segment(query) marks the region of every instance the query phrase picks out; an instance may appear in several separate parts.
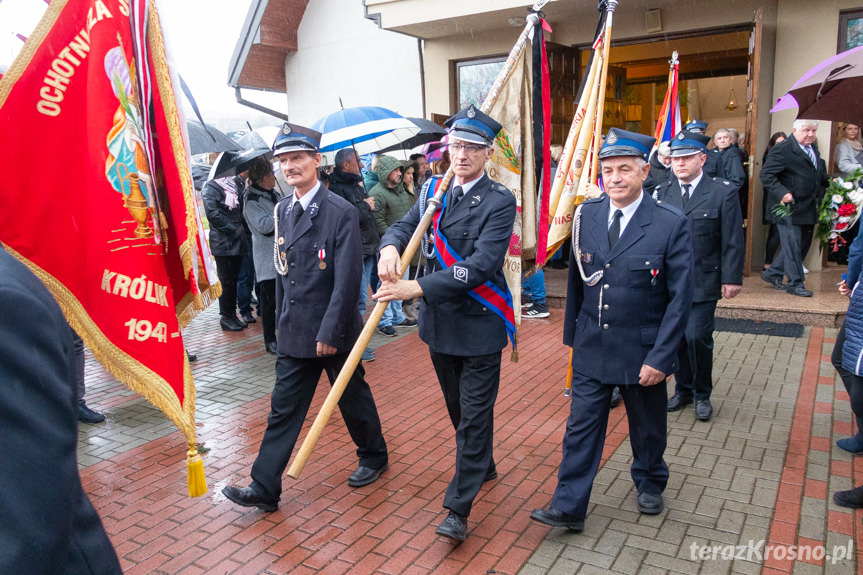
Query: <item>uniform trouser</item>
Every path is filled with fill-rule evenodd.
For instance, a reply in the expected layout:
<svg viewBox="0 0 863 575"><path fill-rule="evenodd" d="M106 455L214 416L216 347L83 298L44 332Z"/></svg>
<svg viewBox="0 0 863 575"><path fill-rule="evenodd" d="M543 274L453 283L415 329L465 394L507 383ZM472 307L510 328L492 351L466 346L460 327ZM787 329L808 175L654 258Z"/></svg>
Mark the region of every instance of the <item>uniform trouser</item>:
<svg viewBox="0 0 863 575"><path fill-rule="evenodd" d="M563 456L558 477L558 483L550 506L581 519L585 519L593 483L600 464L605 439L613 385L607 385L574 371L572 381L572 395L571 408L563 441ZM666 427L666 381L653 386L623 385L619 387L626 408L633 459L631 474L638 492L659 494L664 491L668 478L668 468L663 458L667 440Z"/></svg>
<svg viewBox="0 0 863 575"><path fill-rule="evenodd" d="M85 390L85 384L84 380L85 370L85 362L84 343L81 337L70 327L73 337L73 359L75 372L76 396L79 403L84 400Z"/></svg>
<svg viewBox="0 0 863 575"><path fill-rule="evenodd" d="M231 317L236 318L237 303L237 283L242 261L242 256L237 255L235 256L214 256L217 268L217 272L222 289L222 293L219 299L219 308L220 314L224 317Z"/></svg>
<svg viewBox="0 0 863 575"><path fill-rule="evenodd" d="M251 471L252 487L258 494L275 502L279 500L282 490L281 480L309 409L322 371L326 372L332 385L349 354L345 353L321 358L295 358L279 354L276 364L276 380L271 399L271 409L266 430L258 454ZM347 385L338 405L352 439L357 446L359 465L372 469L379 469L388 463L386 444L381 431L381 424L370 388L364 378L364 368L359 364Z"/></svg>
<svg viewBox="0 0 863 575"><path fill-rule="evenodd" d="M788 285L791 287L804 285L803 258L811 243L812 225L795 225L790 222L790 217L780 218L776 226L781 244L780 252L771 265L764 273L765 277L782 279L784 275L788 277ZM808 241L805 250L802 243L808 236Z"/></svg>
<svg viewBox="0 0 863 575"><path fill-rule="evenodd" d="M275 312L276 298L275 294L276 288L274 279L260 281L257 285L257 289L259 304L259 317L261 317L263 326L263 332L265 343L276 342L276 331Z"/></svg>
<svg viewBox="0 0 863 575"><path fill-rule="evenodd" d="M472 504L482 485L486 475L493 464L493 442L494 406L498 393L500 378L501 352L476 356L455 356L429 351L444 397L450 418L456 428L456 459L455 474L446 491L443 507L466 517L470 514Z"/></svg>
<svg viewBox="0 0 863 575"><path fill-rule="evenodd" d="M846 328L844 322L837 336L835 344L831 356L831 361L842 381L845 388L849 395L852 412L857 420L858 428L858 434L863 433L863 377L858 376L842 367L842 349L844 345L846 337Z"/></svg>
<svg viewBox="0 0 863 575"><path fill-rule="evenodd" d="M697 400L706 400L710 398L712 391L712 375L714 342L713 338L715 309L717 304L716 300L703 302L694 302L688 320L685 330L685 334L678 350L679 369L675 376L676 386L675 393L682 397L693 397Z"/></svg>

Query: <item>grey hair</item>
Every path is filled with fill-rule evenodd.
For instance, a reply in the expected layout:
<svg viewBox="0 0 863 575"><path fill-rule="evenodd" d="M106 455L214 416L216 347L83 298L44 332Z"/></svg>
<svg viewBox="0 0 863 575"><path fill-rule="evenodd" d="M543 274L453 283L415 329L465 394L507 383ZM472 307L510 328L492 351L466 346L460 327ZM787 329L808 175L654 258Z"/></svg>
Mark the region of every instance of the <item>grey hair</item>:
<svg viewBox="0 0 863 575"><path fill-rule="evenodd" d="M649 163L640 156L610 156L613 157L629 157L635 160L637 165L640 170L642 168ZM602 163L604 159L600 158L600 166ZM610 158L605 158L608 159Z"/></svg>
<svg viewBox="0 0 863 575"><path fill-rule="evenodd" d="M816 128L819 126L819 122L817 120L807 119L798 119L793 122L793 130L797 130L806 127L812 127Z"/></svg>
<svg viewBox="0 0 863 575"><path fill-rule="evenodd" d="M343 170L345 163L355 157L359 159L359 154L352 148L343 148L337 152L334 159L335 167L341 171Z"/></svg>
<svg viewBox="0 0 863 575"><path fill-rule="evenodd" d="M714 133L714 137L715 137L722 133L727 133L732 134L730 129L722 128L720 129L719 129Z"/></svg>

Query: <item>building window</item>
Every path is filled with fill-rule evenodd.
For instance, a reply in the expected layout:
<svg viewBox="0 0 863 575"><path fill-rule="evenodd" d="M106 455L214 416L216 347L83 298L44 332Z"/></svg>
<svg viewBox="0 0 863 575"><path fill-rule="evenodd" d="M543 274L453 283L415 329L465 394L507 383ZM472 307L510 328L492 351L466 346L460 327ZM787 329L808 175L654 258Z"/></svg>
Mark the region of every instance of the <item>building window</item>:
<svg viewBox="0 0 863 575"><path fill-rule="evenodd" d="M843 52L859 46L863 45L863 9L856 9L840 12L839 34L837 52Z"/></svg>
<svg viewBox="0 0 863 575"><path fill-rule="evenodd" d="M506 60L505 56L465 61L456 63L457 109L461 110L471 104L480 107L491 89Z"/></svg>

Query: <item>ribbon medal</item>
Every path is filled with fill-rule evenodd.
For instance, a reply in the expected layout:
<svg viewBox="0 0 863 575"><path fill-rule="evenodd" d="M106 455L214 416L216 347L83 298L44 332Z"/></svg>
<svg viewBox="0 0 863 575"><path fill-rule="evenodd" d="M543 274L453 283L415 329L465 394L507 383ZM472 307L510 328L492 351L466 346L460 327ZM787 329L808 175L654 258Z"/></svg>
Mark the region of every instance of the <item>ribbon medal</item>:
<svg viewBox="0 0 863 575"><path fill-rule="evenodd" d="M659 269L651 269L650 272L652 277L651 282L651 286L656 286L656 278L659 272Z"/></svg>
<svg viewBox="0 0 863 575"><path fill-rule="evenodd" d="M318 252L318 256L320 261L318 266L320 270L324 270L328 267L327 266L326 262L324 261L326 256L325 249L322 247Z"/></svg>

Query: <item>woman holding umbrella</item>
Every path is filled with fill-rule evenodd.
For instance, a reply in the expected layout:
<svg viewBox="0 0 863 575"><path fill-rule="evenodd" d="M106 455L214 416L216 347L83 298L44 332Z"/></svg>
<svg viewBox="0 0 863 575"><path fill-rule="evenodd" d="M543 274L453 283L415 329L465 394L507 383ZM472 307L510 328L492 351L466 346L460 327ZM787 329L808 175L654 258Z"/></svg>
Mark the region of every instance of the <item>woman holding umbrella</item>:
<svg viewBox="0 0 863 575"><path fill-rule="evenodd" d="M262 319L265 347L270 354L277 355L277 348L275 324L275 288L276 272L273 263L274 223L274 207L282 197L275 189L276 179L270 162L263 156L252 161L248 171L249 183L246 189L243 215L252 235L252 249L257 286L256 290L259 301L259 314Z"/></svg>

